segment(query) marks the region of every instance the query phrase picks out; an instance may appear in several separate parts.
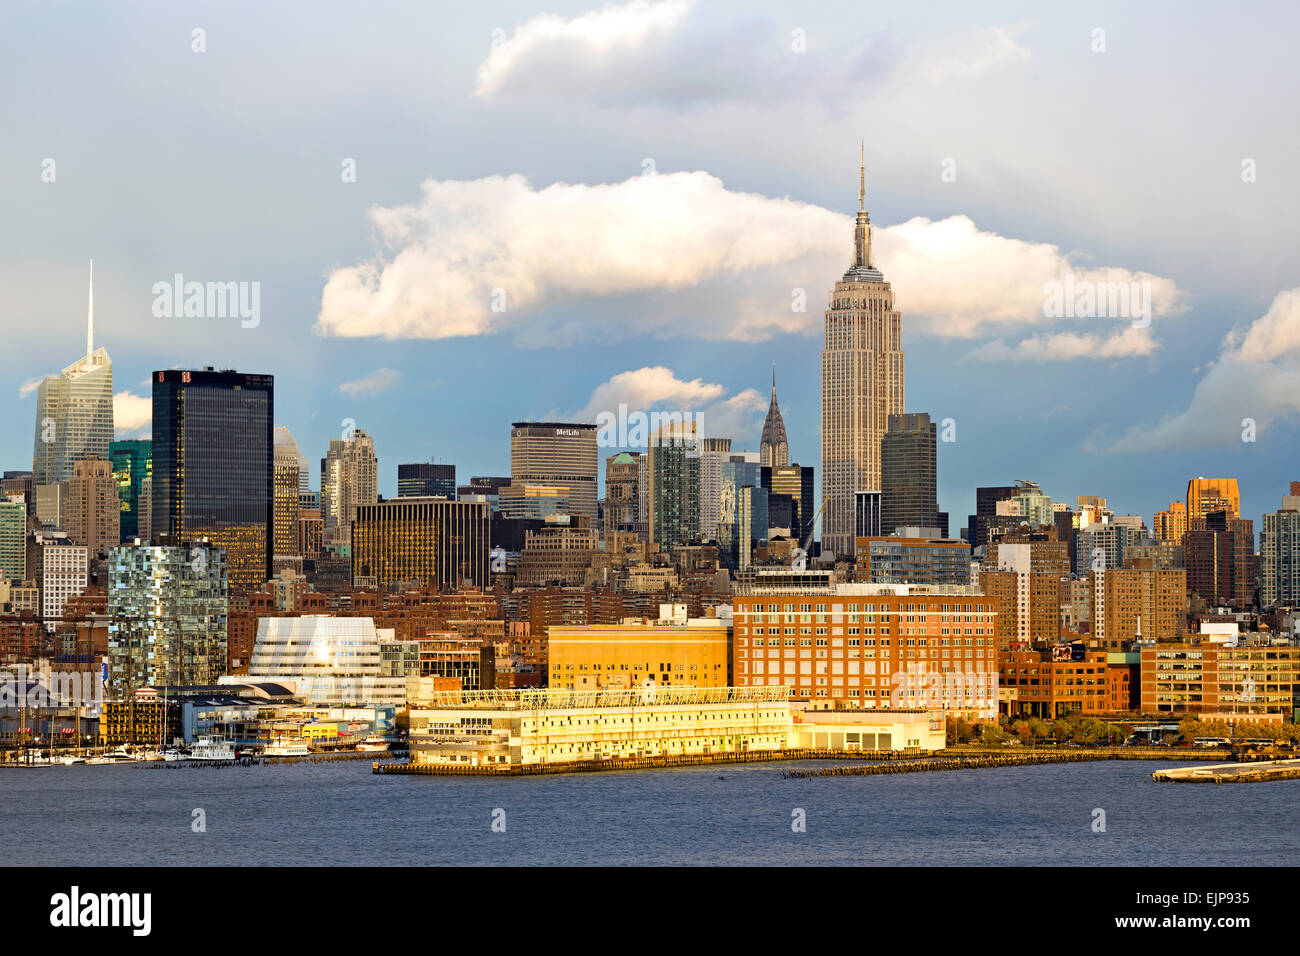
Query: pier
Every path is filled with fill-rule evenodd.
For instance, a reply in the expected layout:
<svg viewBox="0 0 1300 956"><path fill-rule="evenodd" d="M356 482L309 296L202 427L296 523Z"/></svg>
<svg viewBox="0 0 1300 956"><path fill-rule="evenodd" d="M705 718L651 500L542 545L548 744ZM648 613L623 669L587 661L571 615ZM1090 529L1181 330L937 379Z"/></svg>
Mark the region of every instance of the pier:
<svg viewBox="0 0 1300 956"><path fill-rule="evenodd" d="M1261 782L1300 779L1300 758L1283 760L1225 764L1197 767L1169 768L1153 772L1152 777L1156 782L1179 783L1234 783Z"/></svg>
<svg viewBox="0 0 1300 956"><path fill-rule="evenodd" d="M373 773L439 776L521 776L542 774L577 773L769 762L852 760L853 766L782 770L784 779L805 779L834 776L857 776L1117 760L1188 760L1190 755L1165 747L1108 747L1104 748L1020 748L1016 750L971 747L958 753L942 752L930 756L904 751L875 752L811 750L800 749L737 753L709 753L525 765L446 763L448 764L374 763ZM1230 755L1225 749L1195 755L1207 759L1224 759Z"/></svg>

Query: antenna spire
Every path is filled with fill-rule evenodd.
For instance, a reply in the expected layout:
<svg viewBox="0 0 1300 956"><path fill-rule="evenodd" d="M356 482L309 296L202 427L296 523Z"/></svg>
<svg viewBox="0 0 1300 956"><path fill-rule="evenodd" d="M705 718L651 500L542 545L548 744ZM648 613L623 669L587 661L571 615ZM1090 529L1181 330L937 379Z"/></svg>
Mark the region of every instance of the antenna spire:
<svg viewBox="0 0 1300 956"><path fill-rule="evenodd" d="M860 206L860 211L865 211L865 142L863 139L860 146L860 188L859 192Z"/></svg>
<svg viewBox="0 0 1300 956"><path fill-rule="evenodd" d="M87 359L93 354L93 326L94 322L93 303L93 257L90 261L90 274L88 298L88 320L86 350Z"/></svg>

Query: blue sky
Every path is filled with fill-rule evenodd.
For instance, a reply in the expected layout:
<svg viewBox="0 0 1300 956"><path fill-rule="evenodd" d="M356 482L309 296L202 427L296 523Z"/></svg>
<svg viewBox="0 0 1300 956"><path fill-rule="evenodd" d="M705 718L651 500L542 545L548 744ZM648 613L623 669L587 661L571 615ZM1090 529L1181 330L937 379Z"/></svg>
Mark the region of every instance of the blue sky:
<svg viewBox="0 0 1300 956"><path fill-rule="evenodd" d="M1248 518L1273 508L1293 478L1300 397L1300 261L1295 254L1300 97L1291 44L1300 16L1291 4L1252 4L1229 17L1208 3L1095 4L1074 12L1025 3L907 5L637 2L585 3L414 4L7 3L0 12L0 288L1 467L30 468L35 380L75 360L83 345L87 259L96 259L96 339L113 357L121 437L138 434L152 369L208 365L276 375L276 423L288 426L313 464L350 418L376 438L382 493L394 495L399 461L454 461L459 475L508 473L508 424L629 405L703 411L706 430L755 448L774 360L793 459L817 466L820 320L828 291L851 259L859 140L865 140L868 201L881 265L903 314L908 409L955 420L957 441L940 447L940 503L960 526L977 486L1035 478L1056 501L1104 494L1117 512L1152 516L1198 475L1239 477ZM1066 275L1150 283L1154 313L1148 327L1110 318L1047 319L1043 284ZM179 273L192 280L261 283L261 323L245 330L234 318L155 318L152 286ZM1255 442L1240 440L1245 418L1255 421ZM794 289L806 293L806 312L790 308Z"/></svg>

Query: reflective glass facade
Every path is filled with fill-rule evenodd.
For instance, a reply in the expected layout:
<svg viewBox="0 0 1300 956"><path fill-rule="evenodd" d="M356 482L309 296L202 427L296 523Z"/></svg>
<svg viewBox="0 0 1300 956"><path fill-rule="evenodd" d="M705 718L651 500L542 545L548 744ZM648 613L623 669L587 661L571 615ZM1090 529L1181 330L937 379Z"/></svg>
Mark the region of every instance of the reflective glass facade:
<svg viewBox="0 0 1300 956"><path fill-rule="evenodd" d="M152 529L155 537L173 544L203 538L226 550L231 587L256 588L272 578L273 479L273 377L266 375L250 375L234 372L167 370L153 373L153 410Z"/></svg>

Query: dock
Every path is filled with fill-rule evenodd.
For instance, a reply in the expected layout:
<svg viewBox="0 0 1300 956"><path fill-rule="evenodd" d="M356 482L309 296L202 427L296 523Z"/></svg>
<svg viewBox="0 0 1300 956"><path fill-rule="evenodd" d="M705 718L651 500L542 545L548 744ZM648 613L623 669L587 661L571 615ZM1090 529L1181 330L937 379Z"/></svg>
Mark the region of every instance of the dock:
<svg viewBox="0 0 1300 956"><path fill-rule="evenodd" d="M1232 783L1261 782L1300 779L1300 759L1281 760L1162 769L1153 772L1152 779L1158 782L1181 783Z"/></svg>

